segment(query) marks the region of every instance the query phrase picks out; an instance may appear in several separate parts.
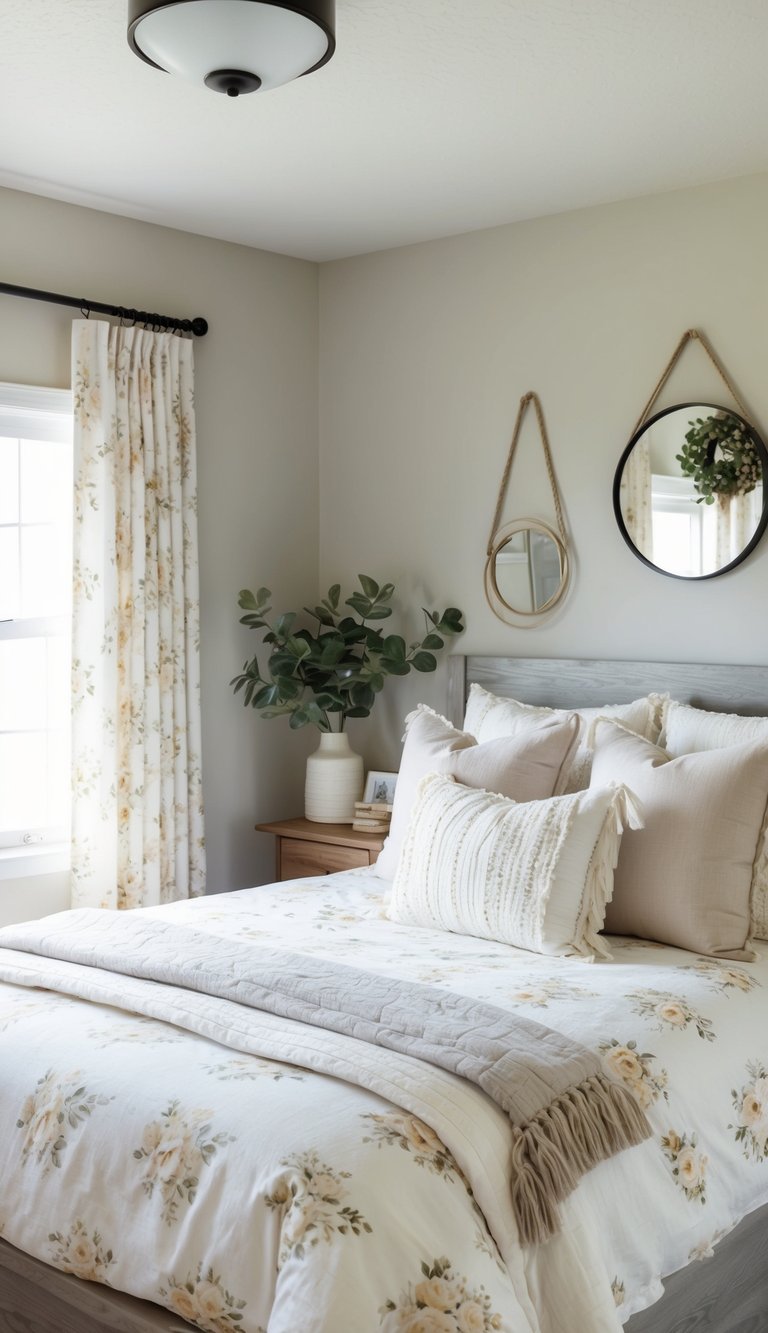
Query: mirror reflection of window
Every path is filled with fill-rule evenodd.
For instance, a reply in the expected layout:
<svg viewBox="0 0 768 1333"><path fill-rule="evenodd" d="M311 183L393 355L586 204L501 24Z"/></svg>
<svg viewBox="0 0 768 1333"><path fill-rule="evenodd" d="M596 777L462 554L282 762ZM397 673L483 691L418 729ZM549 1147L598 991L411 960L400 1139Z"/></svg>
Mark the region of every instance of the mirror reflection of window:
<svg viewBox="0 0 768 1333"><path fill-rule="evenodd" d="M614 507L624 536L634 550L660 571L682 578L706 578L738 565L759 538L768 522L763 480L768 476L768 456L753 426L737 414L710 404L684 404L662 411L639 428L620 461L614 484Z"/></svg>
<svg viewBox="0 0 768 1333"><path fill-rule="evenodd" d="M527 613L540 611L556 594L561 584L562 572L557 546L550 537L533 529L524 529L512 535L495 555L495 577L499 594L508 607Z"/></svg>
<svg viewBox="0 0 768 1333"><path fill-rule="evenodd" d="M678 476L652 474L652 516L654 563L665 570L683 577L701 577L715 572L736 558L750 540L759 522L762 510L762 486L757 487L747 495L732 497L726 505L718 504L710 506L702 504L691 479Z"/></svg>

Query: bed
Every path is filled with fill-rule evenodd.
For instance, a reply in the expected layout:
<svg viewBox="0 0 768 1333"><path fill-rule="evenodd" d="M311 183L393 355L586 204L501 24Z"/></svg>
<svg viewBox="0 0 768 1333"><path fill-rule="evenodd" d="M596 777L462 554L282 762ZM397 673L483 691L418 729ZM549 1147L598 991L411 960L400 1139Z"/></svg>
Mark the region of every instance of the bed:
<svg viewBox="0 0 768 1333"><path fill-rule="evenodd" d="M673 1333L679 1329L732 1333L766 1327L768 1284L761 1259L768 1236L768 1165L745 1153L736 1112L713 1118L713 1060L723 1075L727 1107L760 1074L744 1072L765 1047L768 944L758 945L756 962L726 964L642 941L620 940L611 965L547 958L465 936L415 930L386 920L382 900L388 887L373 868L154 909L135 916L206 937L212 954L253 947L288 947L308 958L364 966L401 984L449 986L479 1000L504 1003L562 1031L586 1036L610 1067L634 1049L654 1137L595 1167L562 1206L562 1232L541 1246L519 1248L508 1213L506 1121L486 1096L443 1071L429 1097L413 1084L407 1058L384 1069L376 1055L362 1085L323 1070L318 1053L272 1017L243 1043L229 999L187 1001L168 1021L166 981L109 975L91 966L12 948L5 955L21 972L0 985L0 1220L0 1330L136 1331L190 1329L323 1333L508 1329L515 1333L611 1333ZM460 722L469 683L524 701L562 706L621 703L660 688L704 708L768 715L768 672L760 668L454 658L450 687L452 715ZM678 1001L660 1018L659 997Z"/></svg>

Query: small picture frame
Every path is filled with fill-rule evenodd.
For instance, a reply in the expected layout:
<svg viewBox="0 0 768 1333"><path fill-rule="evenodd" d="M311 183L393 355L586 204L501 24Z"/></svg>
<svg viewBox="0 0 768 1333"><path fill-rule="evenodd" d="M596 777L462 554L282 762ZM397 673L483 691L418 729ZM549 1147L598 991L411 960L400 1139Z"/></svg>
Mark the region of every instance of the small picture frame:
<svg viewBox="0 0 768 1333"><path fill-rule="evenodd" d="M394 794L397 781L398 773L371 770L367 774L363 797L364 802L368 803L393 804Z"/></svg>

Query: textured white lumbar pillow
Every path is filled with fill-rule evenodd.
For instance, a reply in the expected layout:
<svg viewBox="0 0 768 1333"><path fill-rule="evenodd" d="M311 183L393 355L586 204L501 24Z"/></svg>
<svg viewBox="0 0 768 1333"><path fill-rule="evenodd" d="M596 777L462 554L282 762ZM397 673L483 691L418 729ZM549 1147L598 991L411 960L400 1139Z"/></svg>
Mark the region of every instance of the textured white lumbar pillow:
<svg viewBox="0 0 768 1333"><path fill-rule="evenodd" d="M496 794L464 786L441 774L431 774L421 779L393 886L388 915L396 921L482 937L542 953L611 957L600 932L612 888L622 829L628 820L634 828L642 826L638 812L625 788L611 787L519 804Z"/></svg>

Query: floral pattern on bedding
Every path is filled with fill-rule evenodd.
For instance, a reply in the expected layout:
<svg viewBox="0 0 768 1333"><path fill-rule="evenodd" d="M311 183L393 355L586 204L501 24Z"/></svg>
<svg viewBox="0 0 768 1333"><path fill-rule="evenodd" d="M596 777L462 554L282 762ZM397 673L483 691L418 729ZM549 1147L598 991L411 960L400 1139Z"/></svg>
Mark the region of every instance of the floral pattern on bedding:
<svg viewBox="0 0 768 1333"><path fill-rule="evenodd" d="M49 1068L37 1081L34 1089L25 1100L15 1127L25 1131L20 1150L22 1165L32 1160L46 1173L52 1167L61 1169L63 1152L96 1107L108 1105L110 1098L87 1090L86 1086L79 1083L80 1070L62 1076Z"/></svg>
<svg viewBox="0 0 768 1333"><path fill-rule="evenodd" d="M743 1144L744 1156L763 1163L768 1155L768 1070L759 1061L750 1061L747 1066L748 1081L739 1091L733 1090L731 1095L734 1107L737 1112L737 1123L728 1127L735 1130L735 1138L738 1143Z"/></svg>
<svg viewBox="0 0 768 1333"><path fill-rule="evenodd" d="M601 1043L599 1048L603 1057L603 1064L608 1074L625 1085L637 1100L643 1109L647 1109L660 1097L668 1100L667 1086L669 1079L667 1071L663 1069L654 1070L653 1066L657 1058L650 1052L640 1053L637 1049L637 1042L632 1039L623 1044L614 1038L609 1041Z"/></svg>
<svg viewBox="0 0 768 1333"><path fill-rule="evenodd" d="M363 1143L377 1143L379 1147L385 1145L397 1147L412 1154L415 1163L451 1181L460 1174L456 1164L434 1130L416 1117L404 1113L394 1112L386 1115L368 1113L362 1118L370 1124L370 1134L363 1137Z"/></svg>
<svg viewBox="0 0 768 1333"><path fill-rule="evenodd" d="M483 1287L471 1289L466 1277L456 1272L449 1258L439 1258L430 1264L425 1261L421 1264L421 1278L409 1284L396 1300L388 1299L382 1309L382 1333L491 1333L504 1327L501 1314L492 1310L491 1298Z"/></svg>
<svg viewBox="0 0 768 1333"><path fill-rule="evenodd" d="M146 1194L153 1199L156 1189L162 1201L161 1219L168 1227L180 1220L182 1206L194 1203L203 1169L209 1167L220 1146L236 1142L234 1136L224 1131L212 1133L211 1110L198 1108L192 1110L182 1107L178 1100L173 1100L159 1117L145 1126L140 1147L134 1149L133 1158L144 1164L141 1183Z"/></svg>
<svg viewBox="0 0 768 1333"><path fill-rule="evenodd" d="M706 1204L706 1172L708 1157L697 1149L697 1137L695 1133L678 1135L674 1130L670 1130L660 1138L662 1150L672 1166L672 1176L687 1199Z"/></svg>
<svg viewBox="0 0 768 1333"><path fill-rule="evenodd" d="M634 1006L637 1013L652 1020L656 1030L661 1031L665 1029L682 1030L692 1026L702 1040L714 1041L716 1036L713 1026L712 1020L704 1016L681 996L662 992L652 989L632 993L628 998Z"/></svg>
<svg viewBox="0 0 768 1333"><path fill-rule="evenodd" d="M643 941L616 940L612 964L545 958L486 941L397 925L386 919L383 882L367 870L152 908L150 914L224 937L245 938L455 990L525 1014L593 1048L611 1074L633 1090L652 1123L653 1139L591 1171L563 1207L563 1234L536 1251L518 1252L469 1184L478 1165L431 1125L375 1093L264 1055L250 1055L159 1021L68 997L0 983L0 1176L6 1240L59 1266L94 1251L103 1258L101 1281L164 1305L211 1333L399 1333L450 1329L452 1333L572 1333L576 1327L607 1333L661 1295L660 1276L708 1252L742 1215L768 1198L768 945L758 945L758 963L733 966ZM16 1129L20 1106L53 1068L55 1085L98 1098L87 1117L66 1132L60 1170L24 1170L20 1150L31 1125ZM503 1119L472 1089L472 1113L485 1134L500 1133ZM598 1286L614 1314L593 1312ZM440 1282L451 1284L451 1299L439 1304ZM55 1065L46 1036L56 1026ZM177 1223L163 1219L172 1199ZM206 1164L199 1145L214 1144Z"/></svg>
<svg viewBox="0 0 768 1333"><path fill-rule="evenodd" d="M56 1268L85 1280L109 1285L108 1271L114 1260L112 1248L107 1248L98 1230L89 1231L87 1224L81 1219L76 1219L64 1234L60 1231L48 1235L51 1246L49 1260Z"/></svg>
<svg viewBox="0 0 768 1333"><path fill-rule="evenodd" d="M239 1300L227 1290L220 1275L210 1268L205 1273L201 1263L195 1273L182 1280L170 1276L167 1287L161 1286L158 1291L165 1304L184 1319L211 1333L229 1333L243 1327L246 1300Z"/></svg>
<svg viewBox="0 0 768 1333"><path fill-rule="evenodd" d="M373 1229L358 1209L350 1201L350 1190L345 1182L351 1179L351 1172L321 1164L317 1151L311 1150L281 1163L289 1170L265 1198L267 1206L277 1212L281 1219L281 1244L278 1262L280 1266L291 1256L302 1260L309 1249L321 1244L329 1245L338 1237L370 1235Z"/></svg>

